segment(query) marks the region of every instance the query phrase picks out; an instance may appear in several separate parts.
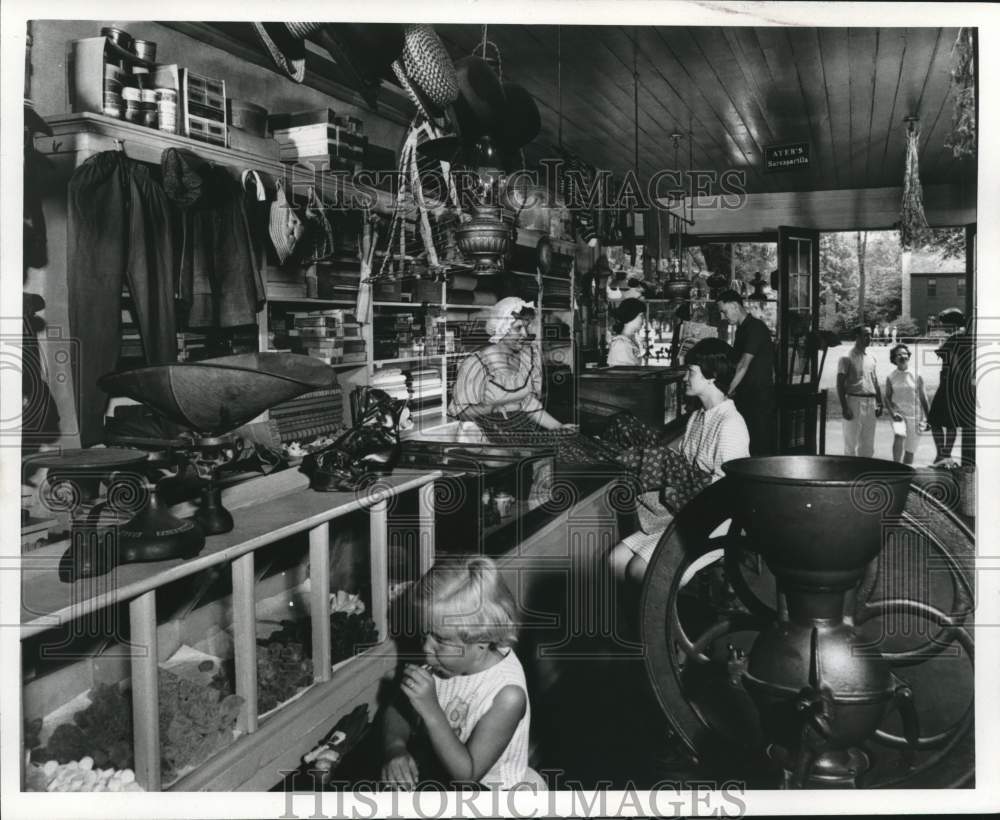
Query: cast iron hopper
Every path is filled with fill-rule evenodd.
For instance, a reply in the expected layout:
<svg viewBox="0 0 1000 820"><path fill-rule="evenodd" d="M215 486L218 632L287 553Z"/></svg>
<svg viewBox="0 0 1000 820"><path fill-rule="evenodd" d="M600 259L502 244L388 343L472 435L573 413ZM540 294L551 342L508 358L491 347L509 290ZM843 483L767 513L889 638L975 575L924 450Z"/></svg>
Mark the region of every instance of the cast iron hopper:
<svg viewBox="0 0 1000 820"><path fill-rule="evenodd" d="M902 514L915 470L903 464L878 459L837 456L778 456L731 460L722 466L732 487L732 497L744 528L774 573L790 585L840 590L851 586L863 576L867 564L881 551L883 523Z"/></svg>

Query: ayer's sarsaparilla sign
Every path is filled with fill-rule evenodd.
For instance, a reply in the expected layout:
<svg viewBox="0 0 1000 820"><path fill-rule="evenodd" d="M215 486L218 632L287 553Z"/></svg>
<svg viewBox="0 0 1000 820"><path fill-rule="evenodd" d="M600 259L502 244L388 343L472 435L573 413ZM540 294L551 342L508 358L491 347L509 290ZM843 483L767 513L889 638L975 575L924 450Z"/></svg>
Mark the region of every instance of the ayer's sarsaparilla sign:
<svg viewBox="0 0 1000 820"><path fill-rule="evenodd" d="M808 142L800 142L769 146L764 148L764 164L763 171L772 172L807 169L810 165L810 147Z"/></svg>

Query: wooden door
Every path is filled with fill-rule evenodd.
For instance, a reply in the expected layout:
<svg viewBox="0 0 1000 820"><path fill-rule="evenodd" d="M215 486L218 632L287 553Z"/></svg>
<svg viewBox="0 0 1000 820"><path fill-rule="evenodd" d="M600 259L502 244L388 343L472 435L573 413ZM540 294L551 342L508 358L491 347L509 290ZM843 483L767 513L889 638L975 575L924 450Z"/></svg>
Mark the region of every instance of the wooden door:
<svg viewBox="0 0 1000 820"><path fill-rule="evenodd" d="M811 341L819 325L819 230L782 226L778 232L778 311L776 371L776 381L778 396L778 449L781 454L816 454L819 437L817 428L819 420L817 393L819 374L817 348Z"/></svg>

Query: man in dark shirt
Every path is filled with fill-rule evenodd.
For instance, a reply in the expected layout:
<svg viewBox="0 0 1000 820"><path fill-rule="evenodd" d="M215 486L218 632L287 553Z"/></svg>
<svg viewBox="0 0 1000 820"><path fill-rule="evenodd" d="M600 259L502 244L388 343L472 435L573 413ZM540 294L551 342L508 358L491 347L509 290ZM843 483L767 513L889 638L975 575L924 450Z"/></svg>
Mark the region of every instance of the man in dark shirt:
<svg viewBox="0 0 1000 820"><path fill-rule="evenodd" d="M755 456L774 454L776 449L775 434L776 406L774 380L774 355L770 331L764 322L748 313L743 303L743 297L735 290L726 290L717 298L719 308L730 323L736 325L734 345L738 360L737 369L727 395L733 397L737 408L746 422L750 436L750 455Z"/></svg>

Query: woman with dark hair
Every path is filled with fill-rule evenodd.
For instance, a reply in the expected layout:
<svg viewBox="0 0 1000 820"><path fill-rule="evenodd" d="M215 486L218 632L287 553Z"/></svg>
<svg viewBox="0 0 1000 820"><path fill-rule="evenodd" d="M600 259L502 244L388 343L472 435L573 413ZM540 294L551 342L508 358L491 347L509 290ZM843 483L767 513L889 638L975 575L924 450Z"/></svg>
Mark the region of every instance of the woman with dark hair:
<svg viewBox="0 0 1000 820"><path fill-rule="evenodd" d="M720 339L708 338L697 342L685 356L685 395L699 399L701 407L691 413L678 451L666 446L650 436L628 451L638 463L630 465L638 473L643 493L640 497L640 529L614 547L609 558L615 576L620 580L629 579L641 583L646 567L663 531L680 508L705 487L724 476L721 467L726 461L749 456L749 435L745 421L726 394L736 370L735 350Z"/></svg>
<svg viewBox="0 0 1000 820"><path fill-rule="evenodd" d="M885 405L893 420L894 438L892 448L893 460L907 464L912 464L919 443L921 410L925 418L929 412L928 402L922 377L911 373L908 368L911 355L910 350L906 344L897 344L890 349L890 361L897 367L886 379L884 393Z"/></svg>
<svg viewBox="0 0 1000 820"><path fill-rule="evenodd" d="M609 367L622 366L641 366L641 349L636 337L645 323L645 303L635 298L624 299L614 310L612 322L612 337L609 344L607 363Z"/></svg>

